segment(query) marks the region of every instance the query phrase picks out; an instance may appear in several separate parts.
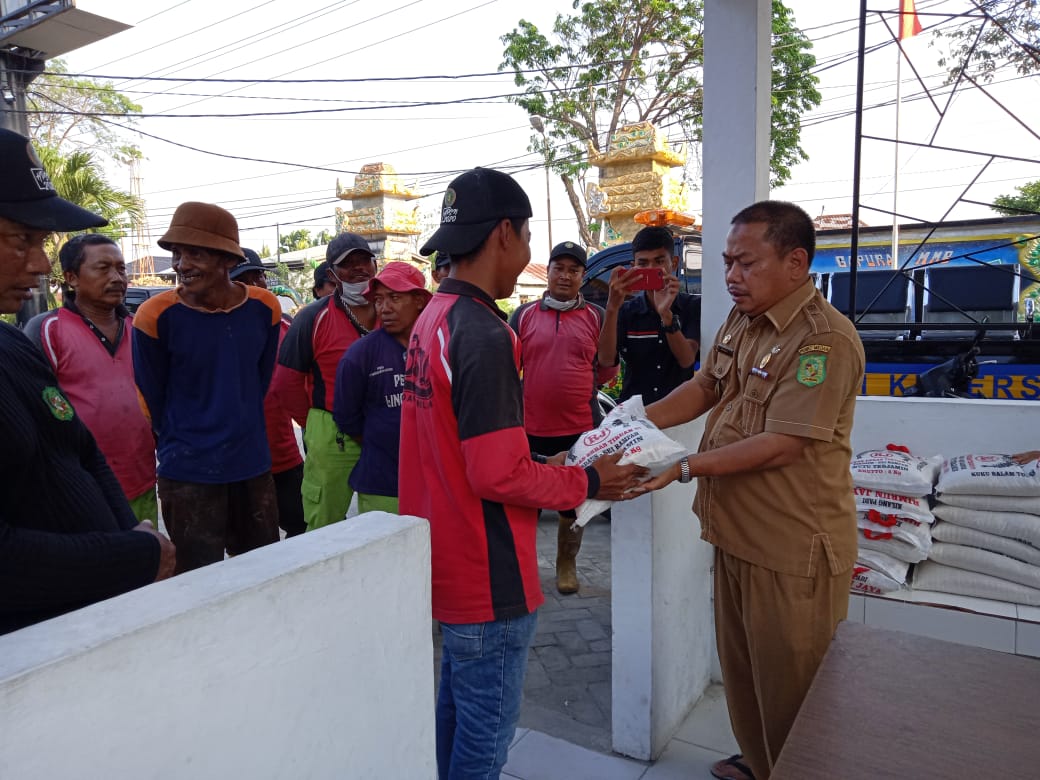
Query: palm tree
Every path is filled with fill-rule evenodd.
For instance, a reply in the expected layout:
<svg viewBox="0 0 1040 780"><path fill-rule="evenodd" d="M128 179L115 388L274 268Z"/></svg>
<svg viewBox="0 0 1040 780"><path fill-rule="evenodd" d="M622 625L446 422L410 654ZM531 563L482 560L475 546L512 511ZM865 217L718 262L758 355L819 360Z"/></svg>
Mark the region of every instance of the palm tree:
<svg viewBox="0 0 1040 780"><path fill-rule="evenodd" d="M42 145L36 150L58 194L64 198L107 219L110 225L96 230L117 239L127 234L145 219L143 203L131 194L113 187L108 181L89 150L75 150L66 155L52 147ZM55 234L51 256L56 257L57 249L65 242L66 234ZM52 275L60 279L61 271L52 259Z"/></svg>

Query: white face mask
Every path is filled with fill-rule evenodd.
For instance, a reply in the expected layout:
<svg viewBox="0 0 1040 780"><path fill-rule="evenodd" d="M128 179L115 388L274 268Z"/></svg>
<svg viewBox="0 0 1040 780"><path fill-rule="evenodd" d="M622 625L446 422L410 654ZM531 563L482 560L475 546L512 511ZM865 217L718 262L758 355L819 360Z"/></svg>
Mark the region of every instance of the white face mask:
<svg viewBox="0 0 1040 780"><path fill-rule="evenodd" d="M352 283L340 281L340 295L341 299L346 306L353 306L364 305L369 303L363 294L368 285L367 281Z"/></svg>

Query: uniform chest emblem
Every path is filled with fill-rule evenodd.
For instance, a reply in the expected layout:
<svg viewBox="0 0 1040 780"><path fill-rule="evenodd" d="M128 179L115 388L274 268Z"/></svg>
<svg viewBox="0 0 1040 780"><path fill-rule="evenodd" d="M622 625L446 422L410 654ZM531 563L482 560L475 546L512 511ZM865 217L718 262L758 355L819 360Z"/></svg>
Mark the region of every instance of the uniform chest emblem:
<svg viewBox="0 0 1040 780"><path fill-rule="evenodd" d="M796 377L797 381L801 384L808 387L814 387L823 383L826 376L826 368L827 354L806 354L799 357L799 364Z"/></svg>
<svg viewBox="0 0 1040 780"><path fill-rule="evenodd" d="M53 416L60 421L68 421L74 418L74 411L72 405L63 395L57 387L49 386L43 390L42 395L43 399L48 406Z"/></svg>

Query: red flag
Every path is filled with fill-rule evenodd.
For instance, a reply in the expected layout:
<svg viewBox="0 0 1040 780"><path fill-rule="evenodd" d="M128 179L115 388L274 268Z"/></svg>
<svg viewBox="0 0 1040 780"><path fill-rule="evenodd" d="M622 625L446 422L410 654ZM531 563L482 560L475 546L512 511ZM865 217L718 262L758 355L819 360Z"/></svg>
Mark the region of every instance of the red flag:
<svg viewBox="0 0 1040 780"><path fill-rule="evenodd" d="M914 0L901 0L898 38L901 40L912 37L922 31L922 25L917 15Z"/></svg>

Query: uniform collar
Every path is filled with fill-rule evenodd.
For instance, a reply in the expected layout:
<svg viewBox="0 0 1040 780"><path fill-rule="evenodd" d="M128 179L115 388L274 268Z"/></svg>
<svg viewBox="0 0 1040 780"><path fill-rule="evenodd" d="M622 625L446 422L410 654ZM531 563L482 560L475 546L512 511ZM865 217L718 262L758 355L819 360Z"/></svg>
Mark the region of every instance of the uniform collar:
<svg viewBox="0 0 1040 780"><path fill-rule="evenodd" d="M764 314L773 324L778 332L783 332L793 320L798 312L811 300L816 293L816 289L811 279L807 279L804 284L772 306Z"/></svg>
<svg viewBox="0 0 1040 780"><path fill-rule="evenodd" d="M445 279L440 283L437 292L441 293L471 297L479 300L490 307L504 321L508 319L506 315L497 305L494 299L483 290L474 284L450 277Z"/></svg>

